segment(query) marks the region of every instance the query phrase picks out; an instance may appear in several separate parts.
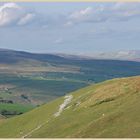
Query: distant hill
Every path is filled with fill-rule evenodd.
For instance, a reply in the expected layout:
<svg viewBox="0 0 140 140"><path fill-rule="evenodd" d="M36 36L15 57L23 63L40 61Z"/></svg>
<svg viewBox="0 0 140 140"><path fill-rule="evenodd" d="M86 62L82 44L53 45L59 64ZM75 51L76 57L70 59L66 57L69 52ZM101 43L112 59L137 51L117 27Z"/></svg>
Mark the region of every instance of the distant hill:
<svg viewBox="0 0 140 140"><path fill-rule="evenodd" d="M30 53L22 51L9 50L5 49L0 49L0 63L5 63L5 64L9 63L8 64L12 63L16 63L20 61L31 59L38 61L46 61L44 62L49 61L53 61L57 60L60 61L64 61L64 58L51 54L40 54Z"/></svg>
<svg viewBox="0 0 140 140"><path fill-rule="evenodd" d="M89 59L102 59L117 60L124 60L135 61L140 62L140 50L124 50L120 51L108 52L102 52L96 53L92 52L94 53L85 54L82 56L81 57Z"/></svg>
<svg viewBox="0 0 140 140"><path fill-rule="evenodd" d="M59 62L65 63L69 60L105 60L121 60L138 61L140 60L140 50L132 50L120 51L108 52L104 52L89 54L89 55L85 53L85 55L66 54L60 53L49 54L37 53L32 53L21 51L12 50L4 49L0 49L0 62L3 63L16 63L20 61L27 60L33 60L47 62Z"/></svg>
<svg viewBox="0 0 140 140"><path fill-rule="evenodd" d="M20 51L8 50L4 49L0 49L0 73L12 74L27 75L31 75L35 74L40 75L46 75L52 78L70 78L87 82L89 81L94 82L98 82L109 79L114 78L128 76L135 76L140 74L140 64L139 62L135 62L131 61L121 60L114 60L118 57L121 59L125 54L130 57L133 56L137 56L134 61L139 61L138 57L140 53L139 51L121 52L116 53L112 54L112 60L110 59L105 59L104 55L98 59L95 57L96 59L85 57L72 55L56 54L43 54L31 53ZM107 56L110 57L110 55Z"/></svg>
<svg viewBox="0 0 140 140"><path fill-rule="evenodd" d="M140 76L136 76L138 77L134 77L115 79L107 81L78 90L58 99L47 104L39 107L29 112L19 116L0 122L0 137L2 138L6 137L9 138L24 138L28 137L37 138L79 138L77 137L86 138L139 138L140 136L140 103Z"/></svg>

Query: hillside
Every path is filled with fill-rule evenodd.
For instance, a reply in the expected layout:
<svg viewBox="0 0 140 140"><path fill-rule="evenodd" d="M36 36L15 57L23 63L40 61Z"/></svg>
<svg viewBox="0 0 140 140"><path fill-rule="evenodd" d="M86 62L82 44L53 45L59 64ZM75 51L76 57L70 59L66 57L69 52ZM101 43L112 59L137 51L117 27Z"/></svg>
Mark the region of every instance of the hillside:
<svg viewBox="0 0 140 140"><path fill-rule="evenodd" d="M41 106L29 112L19 116L8 119L6 119L0 123L0 138L9 137L13 138L18 137L27 137L40 138L47 137L45 138L66 137L93 137L91 138L100 137L118 137L140 137L140 102L140 76L136 76L138 77L121 78L110 80L97 84L89 86L71 93L54 101Z"/></svg>
<svg viewBox="0 0 140 140"><path fill-rule="evenodd" d="M106 60L88 59L77 56L60 55L50 54L41 54L19 51L3 49L0 49L0 97L4 100L12 100L16 104L20 104L39 105L48 102L75 90L85 87L91 84L95 83L114 78L140 75L140 63L138 62L125 61L111 60Z"/></svg>
<svg viewBox="0 0 140 140"><path fill-rule="evenodd" d="M71 55L45 54L32 53L20 51L10 50L4 49L0 49L0 99L5 102L9 101L14 104L1 103L0 114L7 114L7 112L11 114L16 114L25 113L22 108L26 108L24 110L28 111L25 106L26 104L30 109L37 106L48 102L65 95L68 93L95 83L101 82L109 79L123 77L133 76L140 75L140 62L125 61L111 60L101 60L85 58L77 56Z"/></svg>

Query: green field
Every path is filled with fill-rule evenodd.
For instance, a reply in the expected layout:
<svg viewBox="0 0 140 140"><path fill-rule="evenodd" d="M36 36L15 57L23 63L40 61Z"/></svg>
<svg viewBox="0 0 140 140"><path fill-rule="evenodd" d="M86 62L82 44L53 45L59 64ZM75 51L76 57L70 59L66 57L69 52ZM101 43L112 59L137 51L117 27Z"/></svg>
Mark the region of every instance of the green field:
<svg viewBox="0 0 140 140"><path fill-rule="evenodd" d="M115 79L107 81L78 90L69 94L72 98L65 107L61 110L60 114L56 117L55 114L60 110L60 105L64 104L66 98L62 97L56 100L41 106L37 108L22 115L7 119L0 123L0 138L6 137L13 138L17 137L21 138L21 137L44 138L60 138L64 137L70 138L74 137L91 138L98 138L96 137L105 138L132 138L140 137L140 117L139 119L140 111L140 107L139 109L140 104L139 99L140 101L140 76L136 77L124 78L119 79Z"/></svg>
<svg viewBox="0 0 140 140"><path fill-rule="evenodd" d="M89 84L86 83L81 81L62 79L50 79L44 78L37 76L22 76L10 75L6 74L8 75L0 75L0 97L2 97L5 99L9 99L14 101L15 103L30 104L36 105L44 103L54 99L60 96L62 96L69 92L73 91L77 89L85 86ZM22 97L21 95L23 95L27 96L28 100Z"/></svg>
<svg viewBox="0 0 140 140"><path fill-rule="evenodd" d="M11 117L17 115L22 114L31 110L34 108L33 106L29 105L13 104L0 103L0 112L2 112L6 111L8 114L7 115L1 114L6 117Z"/></svg>
<svg viewBox="0 0 140 140"><path fill-rule="evenodd" d="M25 106L27 105L13 104L8 104L0 103L0 112L2 109L6 110L15 111L15 110L19 112L20 112L20 111L24 113L25 112L29 111L29 110L33 109L33 106L27 106L29 105Z"/></svg>

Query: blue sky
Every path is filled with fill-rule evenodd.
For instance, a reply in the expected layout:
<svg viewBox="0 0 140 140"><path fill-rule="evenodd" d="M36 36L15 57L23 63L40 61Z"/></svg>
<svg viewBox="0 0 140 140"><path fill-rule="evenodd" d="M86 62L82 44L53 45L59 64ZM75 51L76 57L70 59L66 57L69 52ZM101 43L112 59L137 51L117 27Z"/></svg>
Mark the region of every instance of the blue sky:
<svg viewBox="0 0 140 140"><path fill-rule="evenodd" d="M86 54L91 54L95 52L102 52L124 50L139 50L140 46L140 3L76 3L56 3L52 2L46 3L28 3L0 3L0 48L4 48L17 50L21 50L33 52L54 53Z"/></svg>

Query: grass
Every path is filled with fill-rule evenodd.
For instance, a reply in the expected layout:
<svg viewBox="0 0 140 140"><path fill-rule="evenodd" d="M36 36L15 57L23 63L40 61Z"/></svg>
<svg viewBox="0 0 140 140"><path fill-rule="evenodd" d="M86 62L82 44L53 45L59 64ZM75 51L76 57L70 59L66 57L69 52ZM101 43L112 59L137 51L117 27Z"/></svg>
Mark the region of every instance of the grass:
<svg viewBox="0 0 140 140"><path fill-rule="evenodd" d="M20 115L33 109L34 107L30 105L24 105L18 104L14 104L0 103L0 111L2 115L6 118L12 117L20 114Z"/></svg>
<svg viewBox="0 0 140 140"><path fill-rule="evenodd" d="M2 110L15 111L24 113L28 111L33 109L34 107L30 105L26 105L16 104L12 104L0 103L0 112Z"/></svg>
<svg viewBox="0 0 140 140"><path fill-rule="evenodd" d="M11 118L4 121L0 123L0 138L6 137L11 138L22 137L41 125L43 126L34 131L26 137L39 138L64 138L62 137L69 138L77 137L88 138L128 138L140 138L140 110L139 108L140 104L139 99L140 101L140 77L123 78L119 79L115 79L107 81L94 85L89 86L71 93L73 97L72 101L58 117L54 117L54 113L58 111L59 107L64 101L64 97L62 97L39 107L33 110L22 115Z"/></svg>

